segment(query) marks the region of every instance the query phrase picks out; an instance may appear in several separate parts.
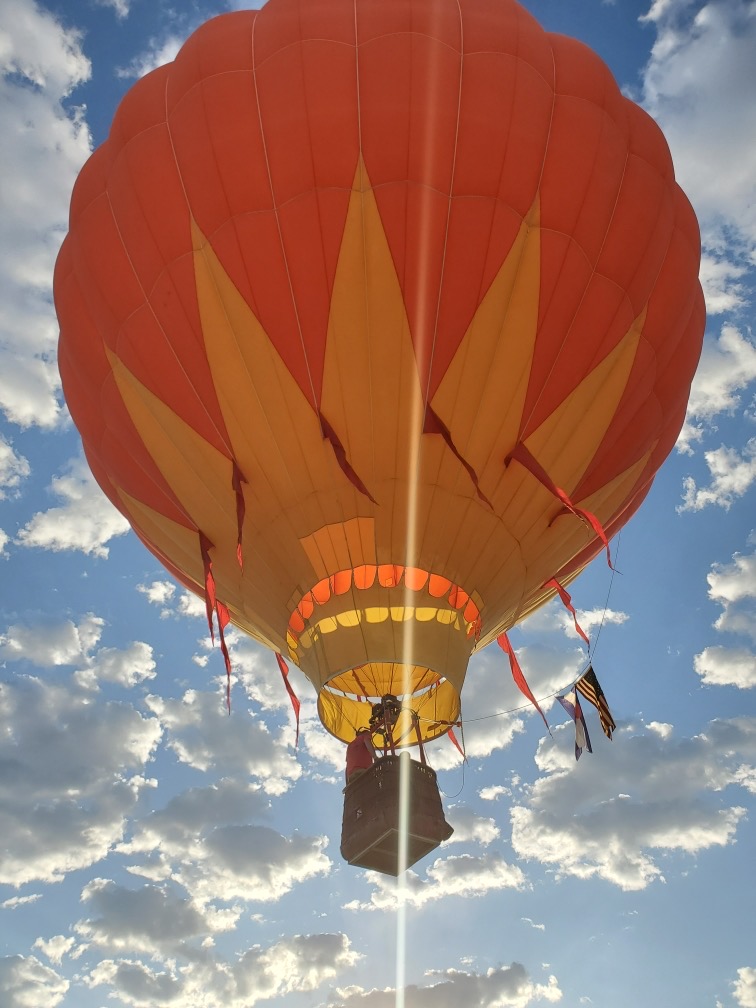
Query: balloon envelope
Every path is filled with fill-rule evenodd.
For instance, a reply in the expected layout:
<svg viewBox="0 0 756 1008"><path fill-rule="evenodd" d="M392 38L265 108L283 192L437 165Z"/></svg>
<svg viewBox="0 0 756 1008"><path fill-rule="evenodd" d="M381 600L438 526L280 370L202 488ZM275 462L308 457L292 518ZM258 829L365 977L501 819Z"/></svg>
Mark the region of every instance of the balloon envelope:
<svg viewBox="0 0 756 1008"><path fill-rule="evenodd" d="M418 712L423 738L439 736L456 717L469 656L546 601L602 549L601 537L579 512L594 514L610 537L634 514L679 432L702 339L704 308L697 276L700 252L696 217L675 181L667 145L653 120L624 96L600 59L575 40L546 33L514 0L272 0L260 10L225 14L200 27L174 59L135 84L118 109L109 137L84 166L72 197L70 227L56 266L55 297L60 323L60 367L66 397L95 477L146 545L183 584L227 608L233 623L301 667L318 691L320 718L331 733L348 741L371 714L368 699L394 692Z"/></svg>

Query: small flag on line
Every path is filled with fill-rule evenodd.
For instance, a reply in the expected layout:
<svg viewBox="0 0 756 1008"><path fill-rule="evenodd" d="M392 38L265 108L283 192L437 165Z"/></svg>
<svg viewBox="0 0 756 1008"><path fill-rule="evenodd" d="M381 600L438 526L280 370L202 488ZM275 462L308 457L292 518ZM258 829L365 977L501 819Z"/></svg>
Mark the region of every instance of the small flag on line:
<svg viewBox="0 0 756 1008"><path fill-rule="evenodd" d="M602 729L605 735L611 740L613 732L616 728L603 691L591 666L575 684L575 689L587 700L597 708Z"/></svg>
<svg viewBox="0 0 756 1008"><path fill-rule="evenodd" d="M585 748L592 753L592 749L585 721L578 697L573 689L564 696L557 696L557 699L573 720L575 725L575 757L577 762Z"/></svg>

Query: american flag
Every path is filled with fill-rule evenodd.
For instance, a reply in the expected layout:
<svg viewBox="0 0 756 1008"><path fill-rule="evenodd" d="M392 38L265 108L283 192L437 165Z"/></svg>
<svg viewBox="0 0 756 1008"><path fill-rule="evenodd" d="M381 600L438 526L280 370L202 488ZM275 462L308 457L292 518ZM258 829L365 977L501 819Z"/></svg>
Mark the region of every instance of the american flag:
<svg viewBox="0 0 756 1008"><path fill-rule="evenodd" d="M616 728L603 691L591 666L575 684L575 689L598 710L601 726L606 736L611 740L613 732Z"/></svg>

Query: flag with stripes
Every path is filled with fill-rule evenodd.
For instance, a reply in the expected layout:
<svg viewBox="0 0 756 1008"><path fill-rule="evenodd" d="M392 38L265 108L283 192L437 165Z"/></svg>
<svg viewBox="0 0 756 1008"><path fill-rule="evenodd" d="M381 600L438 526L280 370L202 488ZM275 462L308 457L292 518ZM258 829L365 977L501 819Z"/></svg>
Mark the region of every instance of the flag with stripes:
<svg viewBox="0 0 756 1008"><path fill-rule="evenodd" d="M611 740L612 734L616 727L603 692L591 665L575 685L575 689L588 701L595 706L598 712L602 729L605 735Z"/></svg>
<svg viewBox="0 0 756 1008"><path fill-rule="evenodd" d="M573 720L575 725L575 756L577 762L585 748L592 753L592 749L585 721L579 701L574 689L563 696L557 696L557 699Z"/></svg>

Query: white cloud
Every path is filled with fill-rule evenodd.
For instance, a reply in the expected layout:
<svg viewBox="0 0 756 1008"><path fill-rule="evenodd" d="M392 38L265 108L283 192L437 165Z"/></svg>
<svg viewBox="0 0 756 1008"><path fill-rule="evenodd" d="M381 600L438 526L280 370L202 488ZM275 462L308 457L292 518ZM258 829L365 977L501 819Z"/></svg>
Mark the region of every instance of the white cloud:
<svg viewBox="0 0 756 1008"><path fill-rule="evenodd" d="M0 435L0 501L18 492L19 485L29 476L30 467L27 459L15 452L12 446L1 433Z"/></svg>
<svg viewBox="0 0 756 1008"><path fill-rule="evenodd" d="M158 720L144 717L128 704L92 702L91 695L80 693L67 684L57 685L30 677L0 685L0 720L10 728L0 736L0 761L5 769L0 781L0 829L4 850L0 874L0 882L16 886L35 879L51 882L59 881L66 872L91 865L104 856L122 838L126 817L133 809L140 792L149 783L142 774L161 736Z"/></svg>
<svg viewBox="0 0 756 1008"><path fill-rule="evenodd" d="M5 548L9 541L9 536L0 528L0 557L7 557L7 553Z"/></svg>
<svg viewBox="0 0 756 1008"><path fill-rule="evenodd" d="M577 633L574 619L558 597L557 597L528 617L518 628L525 638L532 634L540 634L559 631L565 634L571 641L579 644L581 639ZM573 596L572 603L576 610L578 624L589 638L594 631L608 624L621 625L629 619L628 614L603 607L589 610L578 608L577 599Z"/></svg>
<svg viewBox="0 0 756 1008"><path fill-rule="evenodd" d="M183 954L196 956L199 952L199 940L193 951L188 945L192 940L229 930L238 922L240 910L218 910L183 897L165 886L145 885L136 890L125 888L108 879L95 879L86 885L81 896L82 901L97 915L78 922L75 928L77 935L89 943L112 950L173 956Z"/></svg>
<svg viewBox="0 0 756 1008"><path fill-rule="evenodd" d="M525 1008L538 1002L556 1003L563 997L555 976L549 976L545 984L534 982L521 964L513 962L509 967L492 968L482 975L453 969L429 974L441 978L438 982L425 987L409 985L404 989L404 1003L407 1008L457 1008L461 1005L479 1008ZM368 990L353 988L345 991L336 991L328 1003L328 1008L394 1008L397 999L394 989Z"/></svg>
<svg viewBox="0 0 756 1008"><path fill-rule="evenodd" d="M123 79L139 79L158 67L173 61L187 37L170 34L166 39L153 39L143 53L138 56L127 66L117 70L117 76Z"/></svg>
<svg viewBox="0 0 756 1008"><path fill-rule="evenodd" d="M700 362L692 386L685 423L677 442L678 450L687 454L692 454L692 443L702 440L705 430L711 430L711 419L722 413L733 415L737 409L742 408L742 393L756 378L756 345L732 325L728 324L723 326L718 338L705 340Z"/></svg>
<svg viewBox="0 0 756 1008"><path fill-rule="evenodd" d="M193 860L183 862L173 876L202 904L217 899L274 902L306 880L327 873L331 867L331 860L322 852L328 842L326 837L310 837L298 834L286 838L269 827L245 824L221 826L209 832L195 852Z"/></svg>
<svg viewBox="0 0 756 1008"><path fill-rule="evenodd" d="M746 648L730 648L722 646L714 646L706 648L694 658L694 669L706 685L731 685L744 689L756 687L756 654Z"/></svg>
<svg viewBox="0 0 756 1008"><path fill-rule="evenodd" d="M134 834L130 841L121 845L119 850L126 854L159 852L164 859L177 861L186 857L197 844L201 837L217 826L268 818L270 805L258 785L233 779L224 779L214 784L187 790L174 798L162 809L153 812L135 826Z"/></svg>
<svg viewBox="0 0 756 1008"><path fill-rule="evenodd" d="M105 559L109 552L105 544L114 537L125 534L130 527L127 521L114 507L101 491L83 460L77 459L70 461L67 474L53 478L50 491L63 501L63 505L36 514L19 532L16 542L23 546L47 549L54 551L76 550Z"/></svg>
<svg viewBox="0 0 756 1008"><path fill-rule="evenodd" d="M446 819L453 828L454 833L447 843L464 842L475 842L487 846L501 835L494 819L481 816L468 806L456 805L449 808L446 814Z"/></svg>
<svg viewBox="0 0 756 1008"><path fill-rule="evenodd" d="M565 725L540 745L536 760L544 775L529 788L526 802L512 809L512 845L520 856L553 866L558 875L602 878L626 890L638 890L663 875L655 857L658 853L676 851L692 855L707 848L732 842L745 809L713 798L731 783L752 789L756 751L756 719L738 718L728 721L713 721L704 734L677 742L668 727L645 734L632 734L628 728L618 730L612 743L601 746L601 756L586 756L576 765L571 749L573 735Z"/></svg>
<svg viewBox="0 0 756 1008"><path fill-rule="evenodd" d="M741 452L723 445L717 449L705 452L704 457L712 480L708 487L699 487L692 476L685 477L684 484L683 504L677 507L677 512L699 511L713 504L728 510L737 498L742 497L750 488L756 478L756 438L750 438Z"/></svg>
<svg viewBox="0 0 756 1008"><path fill-rule="evenodd" d="M154 660L152 647L145 642L132 642L126 649L101 648L92 658L87 667L76 672L74 678L80 686L89 689L97 689L100 682L109 682L125 687L131 687L146 680L154 678L156 674L156 664Z"/></svg>
<svg viewBox="0 0 756 1008"><path fill-rule="evenodd" d="M155 581L148 584L143 584L137 585L137 590L146 597L151 604L160 607L160 618L167 618L173 614L169 604L173 600L176 590L176 585L168 581Z"/></svg>
<svg viewBox="0 0 756 1008"><path fill-rule="evenodd" d="M145 702L162 722L168 734L168 744L182 762L201 770L217 769L220 773L246 774L258 779L268 794L283 794L301 775L301 767L284 743L273 738L265 725L245 712L233 711L229 717L220 694L188 690L180 700L149 696Z"/></svg>
<svg viewBox="0 0 756 1008"><path fill-rule="evenodd" d="M75 943L75 939L71 936L67 937L63 935L57 935L48 940L39 937L34 943L33 947L42 951L47 958L56 965L60 965L64 956L70 952Z"/></svg>
<svg viewBox="0 0 756 1008"><path fill-rule="evenodd" d="M486 787L480 789L479 796L482 800L493 801L497 800L500 796L508 796L512 793L510 789L502 785L494 785Z"/></svg>
<svg viewBox="0 0 756 1008"><path fill-rule="evenodd" d="M34 956L11 955L0 958L0 1002L4 1008L55 1008L62 1000L69 988L69 982L49 967L44 965Z"/></svg>
<svg viewBox="0 0 756 1008"><path fill-rule="evenodd" d="M733 983L733 993L739 1008L756 1008L756 968L750 967L745 967L738 969L738 980Z"/></svg>
<svg viewBox="0 0 756 1008"><path fill-rule="evenodd" d="M0 658L13 661L26 660L38 666L45 668L75 664L87 658L92 648L99 642L104 624L103 619L89 612L76 624L70 620L59 622L49 621L26 625L20 624L9 626L5 634L0 635Z"/></svg>
<svg viewBox="0 0 756 1008"><path fill-rule="evenodd" d="M75 683L87 689L97 689L100 682L108 682L128 687L155 676L156 667L151 646L143 642L132 642L125 650L105 647L94 650L100 639L105 624L103 619L89 612L76 624L70 620L59 622L44 622L28 625L12 625L0 637L0 658L11 661L24 660L45 668L84 663L85 667L78 669L74 674Z"/></svg>
<svg viewBox="0 0 756 1008"><path fill-rule="evenodd" d="M527 884L525 876L519 866L508 864L496 850L479 856L459 855L436 859L426 870L427 879L422 879L416 872L409 870L398 880L375 873L366 873L366 878L374 888L368 903L354 901L346 905L345 909L357 911L370 910L394 911L401 903L416 908L453 896L476 898L492 891L510 888L523 889Z"/></svg>
<svg viewBox="0 0 756 1008"><path fill-rule="evenodd" d="M258 821L269 816L269 804L259 785L227 779L209 787L192 789L176 797L163 809L153 813L137 825L132 839L119 847L119 851L133 860L127 870L157 881L170 879L185 886L199 906L220 899L229 901L248 899L269 902L278 899L300 882L328 870L332 863L323 853L325 838L296 835L288 839Z"/></svg>
<svg viewBox="0 0 756 1008"><path fill-rule="evenodd" d="M207 957L179 968L174 961L165 961L159 970L133 959L102 960L84 980L90 988L105 986L121 1003L138 1008L158 1008L196 1005L205 1008L250 1008L259 1002L282 997L287 994L311 992L337 977L361 957L351 949L350 940L342 933L286 936L270 946L250 948L231 964Z"/></svg>
<svg viewBox="0 0 756 1008"><path fill-rule="evenodd" d="M4 355L0 376L0 408L9 419L21 425L53 426L61 416L58 400L59 379L54 357L58 332L51 300L51 280L54 260L67 225L68 203L74 179L90 148L90 137L80 112L68 113L62 104L76 86L89 78L91 65L81 51L79 33L62 28L53 15L29 0L6 0L0 7L0 63L4 73L0 88L0 132L4 138L0 217L4 221L0 239L0 351Z"/></svg>
<svg viewBox="0 0 756 1008"><path fill-rule="evenodd" d="M117 18L122 19L128 16L130 9L130 0L96 0L97 5L108 8L113 10Z"/></svg>
<svg viewBox="0 0 756 1008"><path fill-rule="evenodd" d="M709 587L709 597L723 608L713 625L719 633L747 636L751 642L756 642L756 554L752 553L748 555L735 554L729 564L714 563L707 577ZM714 645L706 648L694 657L694 668L706 685L731 685L744 689L756 686L756 655L751 648L738 644L734 646Z"/></svg>
<svg viewBox="0 0 756 1008"><path fill-rule="evenodd" d="M657 37L644 77L644 103L661 126L672 150L677 177L696 209L702 228L702 240L715 260L741 265L752 262L756 247L756 202L753 198L753 180L756 175L756 148L751 140L756 133L756 73L753 54L756 49L756 9L750 0L720 0L703 3L687 0L655 0L646 18L656 26ZM740 300L737 289L716 283L711 308L729 290L728 308Z"/></svg>
<svg viewBox="0 0 756 1008"><path fill-rule="evenodd" d="M20 906L36 902L42 898L42 894L37 893L21 897L12 897L0 903L0 909L14 909Z"/></svg>

